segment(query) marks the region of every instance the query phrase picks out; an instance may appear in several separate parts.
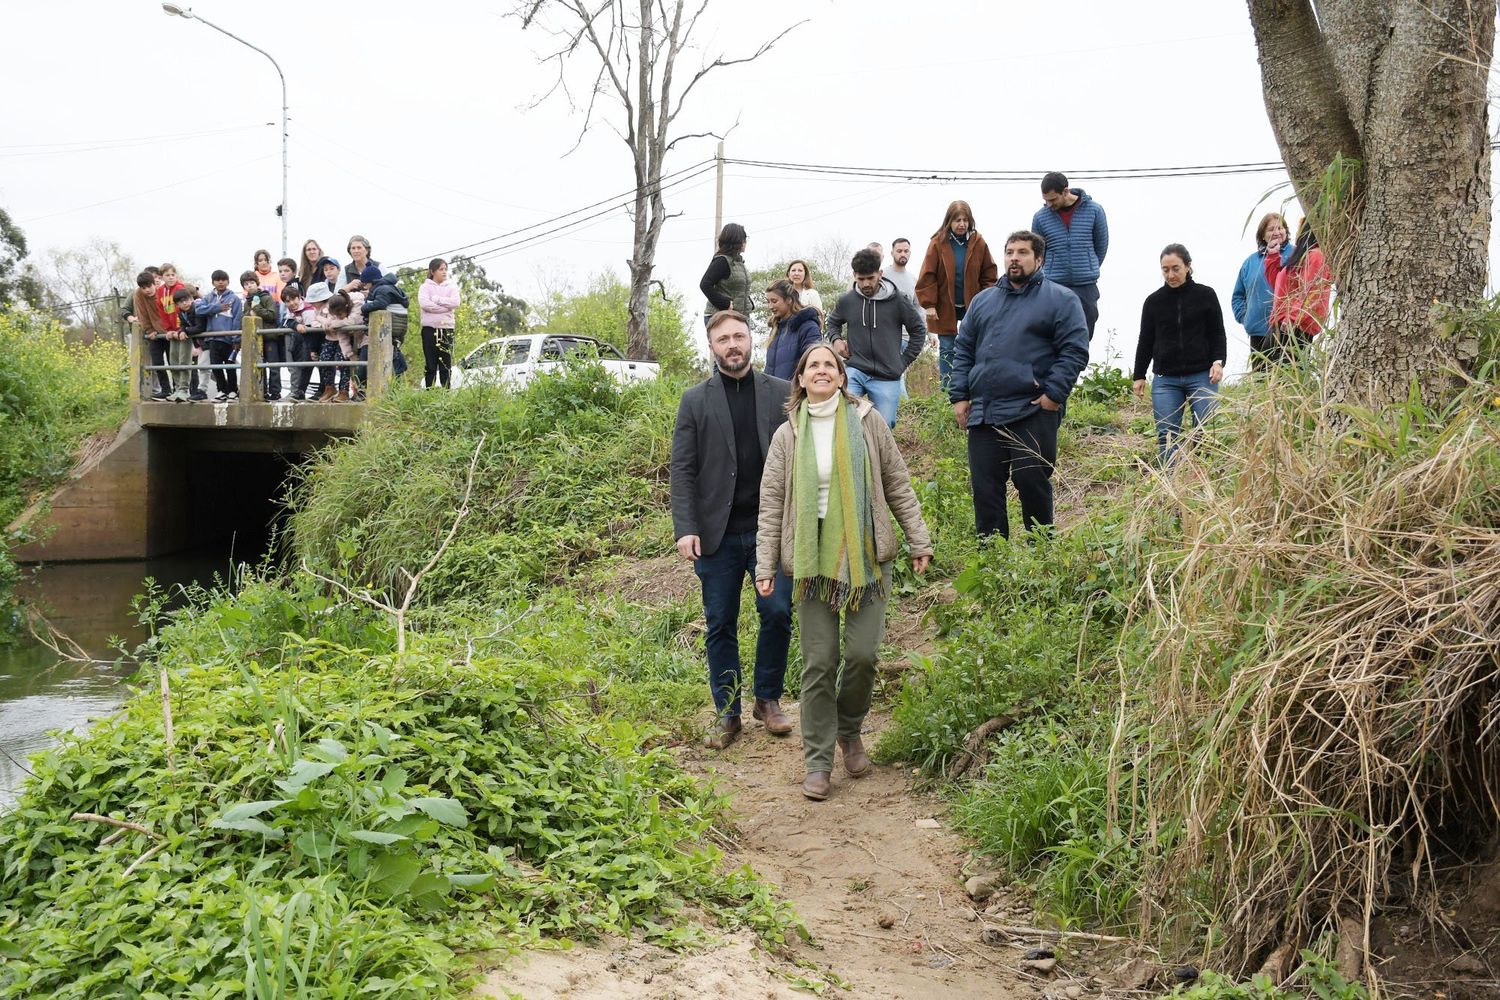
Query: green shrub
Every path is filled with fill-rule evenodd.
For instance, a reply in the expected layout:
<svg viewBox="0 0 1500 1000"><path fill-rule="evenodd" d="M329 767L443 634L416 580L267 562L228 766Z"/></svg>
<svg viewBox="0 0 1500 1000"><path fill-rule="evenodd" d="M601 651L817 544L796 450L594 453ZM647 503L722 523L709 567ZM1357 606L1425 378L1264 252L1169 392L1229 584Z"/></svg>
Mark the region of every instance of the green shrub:
<svg viewBox="0 0 1500 1000"><path fill-rule="evenodd" d="M37 491L62 479L71 470L73 450L83 436L118 423L126 413L125 347L109 341L97 341L86 347L69 344L57 323L19 314L0 313L0 523L10 523Z"/></svg>
<svg viewBox="0 0 1500 1000"><path fill-rule="evenodd" d="M437 549L462 502L469 465L479 449L469 513L452 545L424 583L420 600L430 603L531 589L565 580L581 563L611 552L668 551L666 468L680 385L665 380L620 389L598 365L570 365L560 374L543 376L521 393L481 384L445 394L398 389L375 404L354 446L324 451L293 491L291 529L297 553L314 566L378 588L405 591L403 569L415 572Z"/></svg>
<svg viewBox="0 0 1500 1000"><path fill-rule="evenodd" d="M284 996L295 981L299 997L458 997L469 969L454 949L510 947L544 935L566 939L638 930L669 943L692 941L682 911L692 905L728 926L750 926L773 944L796 924L745 871L727 871L709 836L722 804L624 720L593 717L583 696L596 673L509 650L458 653L451 637L418 638L411 652L394 656L390 626L301 586L251 584L238 596L176 613L151 647L171 683L175 737L169 746L154 674L122 711L32 761L36 775L0 827L0 997L188 996ZM79 811L141 823L156 836L132 832L101 845L108 828L69 818Z"/></svg>

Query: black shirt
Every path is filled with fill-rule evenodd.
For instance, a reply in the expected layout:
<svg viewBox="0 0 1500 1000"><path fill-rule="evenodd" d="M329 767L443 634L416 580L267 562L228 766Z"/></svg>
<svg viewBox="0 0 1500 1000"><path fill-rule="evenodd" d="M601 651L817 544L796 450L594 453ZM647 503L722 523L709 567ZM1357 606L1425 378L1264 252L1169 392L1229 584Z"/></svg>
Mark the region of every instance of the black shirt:
<svg viewBox="0 0 1500 1000"><path fill-rule="evenodd" d="M1212 288L1198 284L1190 276L1180 287L1164 285L1145 299L1134 371L1134 379L1144 379L1148 365L1159 375L1186 375L1207 372L1214 361L1225 361L1226 339L1221 306Z"/></svg>
<svg viewBox="0 0 1500 1000"><path fill-rule="evenodd" d="M765 459L759 439L753 370L747 367L744 376L738 379L720 373L730 414L736 450L736 479L730 516L726 529L726 533L747 533L757 530L760 483Z"/></svg>

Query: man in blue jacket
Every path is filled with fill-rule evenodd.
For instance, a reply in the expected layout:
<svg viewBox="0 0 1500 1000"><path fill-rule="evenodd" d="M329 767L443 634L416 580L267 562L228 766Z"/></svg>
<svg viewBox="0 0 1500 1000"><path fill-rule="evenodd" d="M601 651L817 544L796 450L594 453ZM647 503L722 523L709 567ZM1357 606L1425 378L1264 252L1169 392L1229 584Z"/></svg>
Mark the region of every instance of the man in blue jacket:
<svg viewBox="0 0 1500 1000"><path fill-rule="evenodd" d="M1092 340L1098 316L1098 282L1101 266L1107 253L1109 240L1107 219L1103 208L1081 188L1070 188L1066 175L1054 171L1046 174L1040 183L1045 206L1037 210L1032 221L1032 230L1043 237L1048 251L1044 271L1047 278L1072 290L1080 300L1087 323L1088 339Z"/></svg>
<svg viewBox="0 0 1500 1000"><path fill-rule="evenodd" d="M1054 524L1052 474L1055 463L1061 410L1089 356L1088 330L1079 296L1043 274L1048 244L1035 232L1019 231L1008 236L1003 256L1007 281L981 291L970 303L955 342L949 392L957 423L968 431L968 452L977 531L983 538L997 533L1008 539L1007 482L1015 482L1026 528Z"/></svg>

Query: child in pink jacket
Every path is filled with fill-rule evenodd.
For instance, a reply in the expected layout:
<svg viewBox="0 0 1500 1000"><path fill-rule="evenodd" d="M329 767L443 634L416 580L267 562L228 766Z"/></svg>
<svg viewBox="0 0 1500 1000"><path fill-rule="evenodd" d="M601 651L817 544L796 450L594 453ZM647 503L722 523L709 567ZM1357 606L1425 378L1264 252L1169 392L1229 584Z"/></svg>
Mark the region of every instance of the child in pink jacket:
<svg viewBox="0 0 1500 1000"><path fill-rule="evenodd" d="M460 295L457 285L447 282L448 262L438 257L429 263L429 276L420 287L418 298L421 320L421 336L424 358L424 387L431 388L436 378L445 389L450 386L456 310L460 303Z"/></svg>

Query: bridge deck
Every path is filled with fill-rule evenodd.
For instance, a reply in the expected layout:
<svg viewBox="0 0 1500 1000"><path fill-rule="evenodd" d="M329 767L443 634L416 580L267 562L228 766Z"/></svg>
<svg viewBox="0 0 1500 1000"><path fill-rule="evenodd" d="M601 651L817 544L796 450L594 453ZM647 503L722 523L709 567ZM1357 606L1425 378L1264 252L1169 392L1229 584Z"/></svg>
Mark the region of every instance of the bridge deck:
<svg viewBox="0 0 1500 1000"><path fill-rule="evenodd" d="M133 415L140 426L158 428L282 431L317 431L334 434L349 434L355 431L365 416L366 404L349 402L340 403L236 401L222 403L204 402L178 403L146 400L133 404Z"/></svg>

